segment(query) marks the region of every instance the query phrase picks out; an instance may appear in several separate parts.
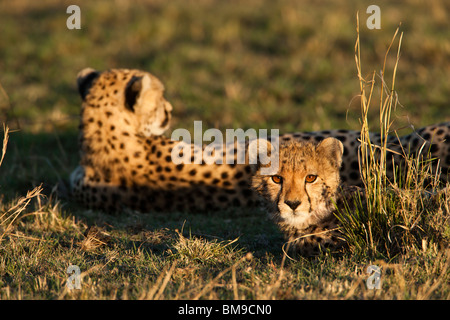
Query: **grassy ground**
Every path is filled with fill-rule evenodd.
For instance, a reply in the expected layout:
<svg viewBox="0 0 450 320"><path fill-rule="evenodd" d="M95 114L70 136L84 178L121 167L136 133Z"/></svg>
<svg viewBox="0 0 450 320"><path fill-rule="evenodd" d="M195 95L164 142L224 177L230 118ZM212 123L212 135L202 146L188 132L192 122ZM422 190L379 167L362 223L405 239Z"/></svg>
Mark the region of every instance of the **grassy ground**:
<svg viewBox="0 0 450 320"><path fill-rule="evenodd" d="M415 217L404 234L401 224L378 238L379 245L375 250L357 247L367 239L352 239L351 251L340 257L326 255L313 259L283 256L281 233L258 211L222 211L205 215L180 213L143 215L131 212L113 216L86 210L54 194L54 186L69 175L78 162L76 134L80 104L75 85L75 74L87 65L101 70L114 67L140 68L151 71L166 84L168 98L174 106L173 128L183 127L192 130L194 120L204 120L203 128L279 128L281 132L338 128L361 129L360 89L354 57L356 12L360 12L362 77L380 69L388 46L399 23L404 34L396 81L400 104L392 111L393 129L450 120L449 95L450 50L449 5L443 1L407 1L400 3L381 2L381 30L365 29L366 6L356 1L312 3L294 0L229 2L221 1L104 1L78 2L82 13L82 30L67 30L65 9L74 2L18 0L0 3L0 25L2 36L0 43L0 122L7 122L11 129L6 156L0 168L0 281L0 299L138 299L427 299L450 299L449 250L441 245L450 238L448 226L448 192L432 203L419 192L397 196L391 211L407 214L386 223L405 223L405 219ZM80 266L82 280L82 290L67 290L67 269L71 264ZM366 286L368 265L381 266L381 290L369 290ZM400 234L408 250L393 250L392 237ZM367 116L377 131L378 110L372 107ZM391 76L396 57L394 53L387 60L387 79ZM42 184L44 190L26 194ZM410 133L408 128L400 130L399 134Z"/></svg>

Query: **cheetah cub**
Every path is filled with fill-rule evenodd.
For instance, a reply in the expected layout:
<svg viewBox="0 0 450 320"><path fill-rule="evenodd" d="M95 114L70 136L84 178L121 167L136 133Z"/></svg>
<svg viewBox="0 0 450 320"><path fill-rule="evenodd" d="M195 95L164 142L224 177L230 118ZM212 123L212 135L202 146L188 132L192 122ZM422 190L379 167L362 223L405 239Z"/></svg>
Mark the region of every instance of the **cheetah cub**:
<svg viewBox="0 0 450 320"><path fill-rule="evenodd" d="M343 144L337 139L330 137L318 143L294 141L287 143L281 144L278 152L279 158L278 170L272 175L261 175L261 169L265 166L258 164L254 169L255 173L252 179L252 186L266 201L271 218L276 222L287 239L290 247L304 255L309 256L319 254L323 248L337 249L344 244L343 236L339 231L338 220L333 213L335 209L335 203L340 199L340 179L339 170L341 165L343 152Z"/></svg>

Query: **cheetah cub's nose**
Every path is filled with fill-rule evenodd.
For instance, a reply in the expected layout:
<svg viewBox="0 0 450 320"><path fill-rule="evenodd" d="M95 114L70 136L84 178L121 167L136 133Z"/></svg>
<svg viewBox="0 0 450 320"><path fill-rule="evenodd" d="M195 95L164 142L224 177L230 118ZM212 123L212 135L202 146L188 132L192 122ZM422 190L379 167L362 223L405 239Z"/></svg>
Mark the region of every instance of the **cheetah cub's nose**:
<svg viewBox="0 0 450 320"><path fill-rule="evenodd" d="M294 210L302 203L299 201L293 201L285 200L284 203L289 206L292 210Z"/></svg>

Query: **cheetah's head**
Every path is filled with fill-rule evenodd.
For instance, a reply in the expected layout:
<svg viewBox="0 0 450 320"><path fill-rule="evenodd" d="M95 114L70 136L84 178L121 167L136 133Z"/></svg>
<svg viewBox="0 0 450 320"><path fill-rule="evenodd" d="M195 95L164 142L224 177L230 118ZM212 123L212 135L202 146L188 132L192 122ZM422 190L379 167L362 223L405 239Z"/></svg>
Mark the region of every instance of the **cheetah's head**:
<svg viewBox="0 0 450 320"><path fill-rule="evenodd" d="M164 87L160 80L148 72L144 72L139 70L117 69L112 69L104 72L100 72L90 68L86 68L79 72L77 79L79 92L84 102L89 106L95 106L104 110L99 110L110 114L119 109L121 119L132 123L135 127L138 133L142 134L147 137L154 135L161 135L169 128L171 117L172 106L164 97ZM107 111L106 108L112 109Z"/></svg>
<svg viewBox="0 0 450 320"><path fill-rule="evenodd" d="M343 147L342 143L334 138L327 138L319 143L303 142L296 141L280 145L278 170L272 175L261 175L261 165L256 169L256 173L252 179L252 186L267 202L276 221L285 225L301 229L317 223L330 215L333 208L332 198L335 194L340 183L339 170L342 161Z"/></svg>

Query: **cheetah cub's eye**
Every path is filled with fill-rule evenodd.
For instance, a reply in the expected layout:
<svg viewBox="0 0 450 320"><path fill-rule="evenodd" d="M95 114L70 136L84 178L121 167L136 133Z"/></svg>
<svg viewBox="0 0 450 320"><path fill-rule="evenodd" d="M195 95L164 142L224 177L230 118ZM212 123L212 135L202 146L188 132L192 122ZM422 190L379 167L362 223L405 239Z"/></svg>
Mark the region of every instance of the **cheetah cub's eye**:
<svg viewBox="0 0 450 320"><path fill-rule="evenodd" d="M316 181L317 177L317 175L307 175L305 179L306 182L308 183L312 183Z"/></svg>
<svg viewBox="0 0 450 320"><path fill-rule="evenodd" d="M277 184L281 184L282 182L282 177L277 175L273 175L275 176L272 176L272 181Z"/></svg>

